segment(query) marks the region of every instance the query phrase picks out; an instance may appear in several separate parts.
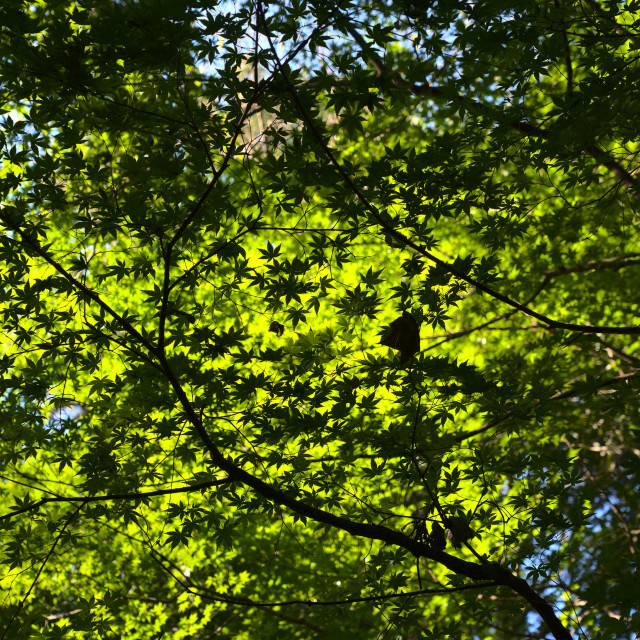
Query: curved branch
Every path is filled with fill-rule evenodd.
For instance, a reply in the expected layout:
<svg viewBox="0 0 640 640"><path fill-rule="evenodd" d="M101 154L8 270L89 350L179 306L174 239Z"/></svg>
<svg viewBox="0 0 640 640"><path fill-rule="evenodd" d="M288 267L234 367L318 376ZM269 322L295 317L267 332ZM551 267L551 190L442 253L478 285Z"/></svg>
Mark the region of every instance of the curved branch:
<svg viewBox="0 0 640 640"><path fill-rule="evenodd" d="M146 338L123 316L117 312L109 305L94 291L75 278L60 264L49 255L42 247L39 242L31 237L28 232L12 221L10 217L3 211L0 211L0 219L7 227L20 236L20 242L24 245L28 247L44 260L66 279L77 291L83 294L98 305L105 313L115 319L126 332L133 337L151 353L155 354L156 350L155 346Z"/></svg>
<svg viewBox="0 0 640 640"><path fill-rule="evenodd" d="M640 253L631 253L622 256L593 260L581 265L576 265L569 267L561 267L544 272L544 277L537 286L535 290L523 304L528 307L555 277L572 273L603 270L608 269L617 270L640 264ZM502 320L508 320L517 310L512 310L506 313L499 315L477 325L451 333L430 336L430 339L440 340L422 351L429 351L445 343L475 332Z"/></svg>
<svg viewBox="0 0 640 640"><path fill-rule="evenodd" d="M63 496L51 498L44 498L34 503L0 516L0 522L4 520L10 519L17 515L37 510L44 505L50 503L69 503L80 502L84 504L95 502L131 500L142 500L153 497L164 495L169 495L194 491L230 483L231 481L225 478L223 479L190 485L186 487L181 487L169 489L164 489L147 492L137 492L121 494L112 494L83 497Z"/></svg>
<svg viewBox="0 0 640 640"><path fill-rule="evenodd" d="M470 100L464 96L425 83L420 85L413 84L403 78L400 74L388 71L380 58L370 55L369 60L379 77L389 77L395 86L405 88L415 96L423 96L435 99L453 100L457 102L464 102L465 106L470 106L497 121L501 120L489 106L474 100ZM619 163L611 158L608 153L597 145L593 144L586 147L583 151L594 158L597 162L608 169L627 187L634 198L640 200L640 187L633 175ZM513 120L506 123L512 128L528 136L550 139L552 135L547 131L529 123ZM362 49L367 49L366 43L362 37L353 27L347 26L346 29Z"/></svg>
<svg viewBox="0 0 640 640"><path fill-rule="evenodd" d="M523 313L538 320L550 328L567 330L584 333L599 333L633 335L640 335L640 326L631 327L601 326L583 325L558 321L539 313L482 283L458 270L455 266L439 258L422 246L417 244L392 227L386 222L378 209L364 194L337 159L332 151L322 137L301 101L284 68L271 39L264 15L262 15L263 24L271 49L272 54L280 72L304 121L327 157L334 166L350 189L357 197L379 226L390 236L404 246L410 248L439 267L477 289Z"/></svg>

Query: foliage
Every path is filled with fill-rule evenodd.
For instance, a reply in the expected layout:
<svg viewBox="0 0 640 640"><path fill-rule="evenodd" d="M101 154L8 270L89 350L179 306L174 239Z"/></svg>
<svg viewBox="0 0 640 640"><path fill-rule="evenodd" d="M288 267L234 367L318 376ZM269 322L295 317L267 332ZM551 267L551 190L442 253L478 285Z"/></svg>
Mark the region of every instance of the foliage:
<svg viewBox="0 0 640 640"><path fill-rule="evenodd" d="M5 0L0 10L1 153L0 263L2 328L0 441L2 638L514 638L633 638L639 631L637 562L640 455L638 402L640 250L639 241L638 131L640 19L636 0L436 1L390 0L205 2L201 0Z"/></svg>

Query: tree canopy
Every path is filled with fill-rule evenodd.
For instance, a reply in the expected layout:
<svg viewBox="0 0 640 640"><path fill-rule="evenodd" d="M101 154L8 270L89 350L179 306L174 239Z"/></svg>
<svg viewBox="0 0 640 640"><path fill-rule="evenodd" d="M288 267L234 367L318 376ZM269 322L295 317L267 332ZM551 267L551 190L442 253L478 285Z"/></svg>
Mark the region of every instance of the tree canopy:
<svg viewBox="0 0 640 640"><path fill-rule="evenodd" d="M72 638L183 639L234 638L466 638L635 638L640 631L638 564L639 505L640 215L640 2L603 0L340 0L208 1L202 0L4 0L0 8L0 325L0 530L0 639Z"/></svg>

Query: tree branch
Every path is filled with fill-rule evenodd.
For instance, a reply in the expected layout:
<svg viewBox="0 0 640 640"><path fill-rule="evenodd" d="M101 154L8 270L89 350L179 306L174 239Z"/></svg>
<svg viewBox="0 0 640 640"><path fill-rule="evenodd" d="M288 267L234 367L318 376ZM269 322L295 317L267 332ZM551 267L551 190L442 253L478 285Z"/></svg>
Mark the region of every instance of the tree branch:
<svg viewBox="0 0 640 640"><path fill-rule="evenodd" d="M515 411L511 410L503 416L484 425L476 429L455 437L455 442L460 442L485 432L503 423L514 415ZM603 380L594 386L594 389L599 389L615 385L624 382L638 374L636 370L615 377ZM533 407L541 406L543 402L559 400L574 396L578 393L574 388L562 392L558 392L544 400L539 400Z"/></svg>
<svg viewBox="0 0 640 640"><path fill-rule="evenodd" d="M388 71L380 58L370 55L368 59L378 76L389 78L395 86L407 89L411 93L416 96L422 96L434 99L444 99L462 102L490 117L495 121L501 122L502 118L498 117L490 107L479 102L425 83L421 85L413 84L403 78L400 74ZM584 151L591 156L600 164L609 169L627 187L634 198L640 200L640 187L632 174L616 161L611 158L606 151L595 144L586 146ZM551 134L543 129L532 124L511 119L507 124L512 128L528 136L550 139ZM362 49L367 49L366 43L360 34L350 25L345 28Z"/></svg>
<svg viewBox="0 0 640 640"><path fill-rule="evenodd" d="M264 27L274 59L292 97L297 106L301 116L325 154L342 177L346 184L357 197L376 222L386 233L404 246L412 249L447 272L457 277L468 284L496 299L540 321L551 328L586 333L603 333L633 335L640 335L640 326L630 327L601 326L583 325L558 321L537 312L501 293L481 283L476 279L461 272L457 268L429 252L426 247L418 245L398 231L393 228L385 221L377 207L368 199L342 166L320 134L306 110L288 76L271 40L266 21L263 16Z"/></svg>
<svg viewBox="0 0 640 640"><path fill-rule="evenodd" d="M128 320L113 309L94 291L75 278L60 264L49 255L42 247L38 241L33 239L27 231L12 221L10 217L2 210L0 213L0 219L9 229L18 234L23 245L28 247L51 266L59 273L78 291L83 294L98 305L108 315L115 319L122 328L133 337L151 353L155 354L156 350L155 346L136 329Z"/></svg>
<svg viewBox="0 0 640 640"><path fill-rule="evenodd" d="M223 479L195 484L183 487L168 489L163 489L147 492L137 492L121 494L109 494L101 496L90 496L86 497L68 496L63 496L51 498L44 498L36 502L25 507L20 508L0 516L0 522L4 520L10 519L17 515L37 510L46 504L51 503L70 503L79 502L86 504L93 502L115 501L126 500L144 500L152 497L197 491L207 488L229 484L231 481L225 478Z"/></svg>
<svg viewBox="0 0 640 640"><path fill-rule="evenodd" d="M31 585L4 629L2 636L0 636L0 640L4 640L9 629L23 608L38 580L61 538L72 521L85 505L84 499L83 502L66 520L45 557Z"/></svg>

